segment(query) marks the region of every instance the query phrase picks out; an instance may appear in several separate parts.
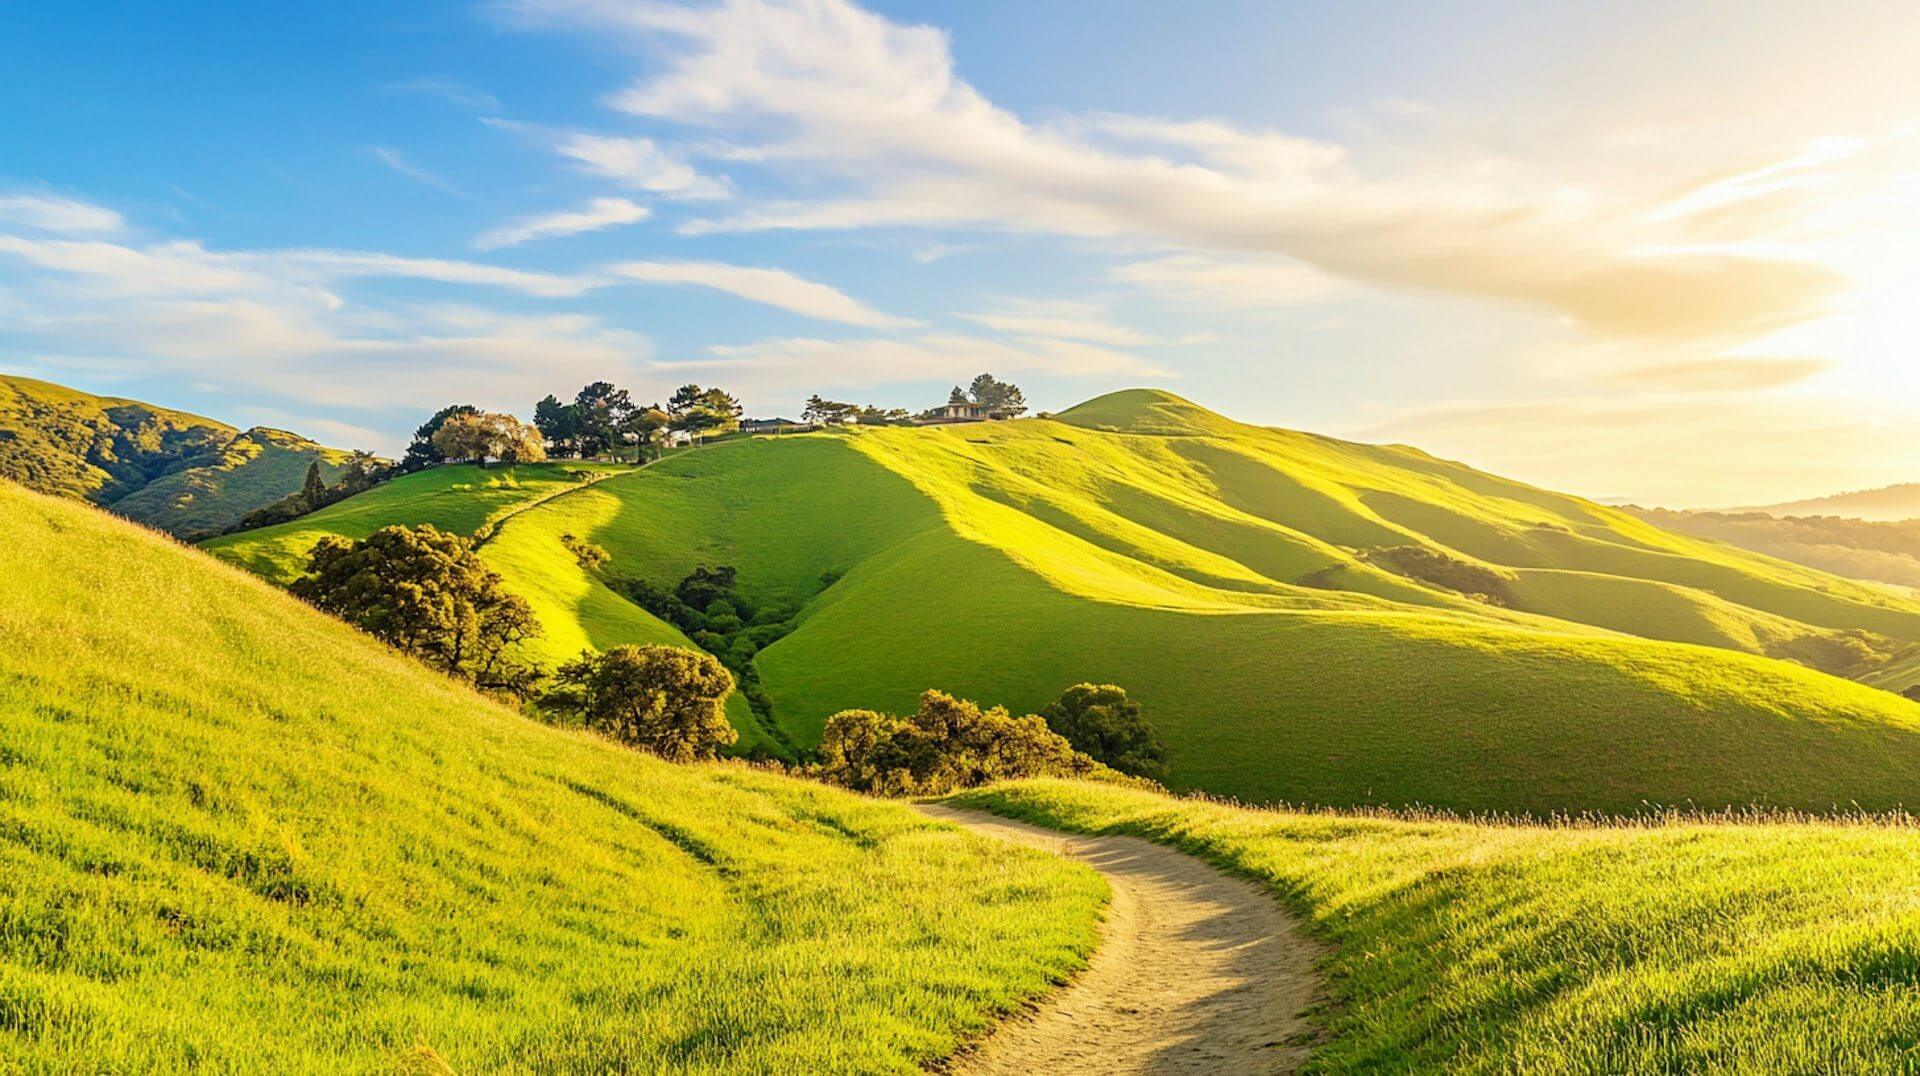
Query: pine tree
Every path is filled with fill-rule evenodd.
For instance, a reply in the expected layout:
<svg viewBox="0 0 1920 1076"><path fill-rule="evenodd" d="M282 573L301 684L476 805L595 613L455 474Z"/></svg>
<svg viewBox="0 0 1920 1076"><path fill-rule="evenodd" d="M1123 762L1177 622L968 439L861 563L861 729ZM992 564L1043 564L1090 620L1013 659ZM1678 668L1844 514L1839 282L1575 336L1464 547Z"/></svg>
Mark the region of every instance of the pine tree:
<svg viewBox="0 0 1920 1076"><path fill-rule="evenodd" d="M311 512L323 506L326 489L318 458L310 461L309 467L306 473L301 496L307 511Z"/></svg>

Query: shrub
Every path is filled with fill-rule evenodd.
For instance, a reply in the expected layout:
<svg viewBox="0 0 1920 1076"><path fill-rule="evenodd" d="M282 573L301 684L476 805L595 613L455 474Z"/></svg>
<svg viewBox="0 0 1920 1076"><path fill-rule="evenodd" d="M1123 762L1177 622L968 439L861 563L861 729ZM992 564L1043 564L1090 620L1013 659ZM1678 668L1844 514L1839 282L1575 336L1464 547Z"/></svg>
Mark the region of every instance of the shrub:
<svg viewBox="0 0 1920 1076"><path fill-rule="evenodd" d="M1158 780L1165 778L1168 747L1143 716L1140 706L1128 698L1126 691L1117 685L1081 683L1067 689L1058 699L1040 712L1050 729L1063 737L1077 750L1123 773Z"/></svg>
<svg viewBox="0 0 1920 1076"><path fill-rule="evenodd" d="M1473 599L1497 606L1512 606L1513 596L1508 577L1490 568L1459 559L1426 547L1408 545L1367 550L1361 555L1369 562L1410 578L1455 591Z"/></svg>
<svg viewBox="0 0 1920 1076"><path fill-rule="evenodd" d="M885 795L939 795L1000 780L1045 776L1080 776L1094 771L1096 764L1051 730L1040 716L1011 717L1001 706L983 712L976 704L932 689L923 694L919 711L904 719L868 710L845 710L827 719L820 746L820 777L848 788Z"/></svg>
<svg viewBox="0 0 1920 1076"><path fill-rule="evenodd" d="M682 762L713 758L721 748L737 742L738 734L725 718L724 701L735 685L730 672L711 656L675 646L621 646L601 655L587 653L561 667L556 678L561 687L541 700L551 708L573 713L587 726L668 759Z"/></svg>

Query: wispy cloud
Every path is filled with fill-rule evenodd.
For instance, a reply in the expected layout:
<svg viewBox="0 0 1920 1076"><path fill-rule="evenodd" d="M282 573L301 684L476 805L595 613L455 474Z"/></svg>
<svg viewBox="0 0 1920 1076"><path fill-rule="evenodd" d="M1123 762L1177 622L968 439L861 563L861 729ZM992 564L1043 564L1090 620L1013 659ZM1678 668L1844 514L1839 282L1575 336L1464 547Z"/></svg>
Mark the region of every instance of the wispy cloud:
<svg viewBox="0 0 1920 1076"><path fill-rule="evenodd" d="M472 110L492 113L500 111L501 103L495 96L455 77L443 75L420 75L407 79L388 83L382 88L389 92L420 94L439 98Z"/></svg>
<svg viewBox="0 0 1920 1076"><path fill-rule="evenodd" d="M835 288L781 270L710 262L633 261L611 265L608 271L618 277L643 283L693 286L713 289L811 318L876 329L904 329L921 325L916 320L889 315L871 308Z"/></svg>
<svg viewBox="0 0 1920 1076"><path fill-rule="evenodd" d="M1620 383L1665 391L1714 393L1762 390L1798 383L1832 368L1834 364L1831 360L1819 358L1765 358L1724 357L1666 363L1639 367L1619 373L1612 379Z"/></svg>
<svg viewBox="0 0 1920 1076"><path fill-rule="evenodd" d="M1080 340L1123 347L1143 346L1158 342L1152 336L1114 321L1106 309L1094 303L1056 300L1003 299L994 310L955 315L1005 334Z"/></svg>
<svg viewBox="0 0 1920 1076"><path fill-rule="evenodd" d="M375 159L404 177L462 199L473 200L473 196L439 175L411 162L400 151L388 147L374 146L368 149Z"/></svg>
<svg viewBox="0 0 1920 1076"><path fill-rule="evenodd" d="M650 216L650 210L627 199L605 197L592 199L583 209L562 211L519 218L483 233L472 242L478 250L489 250L518 245L536 239L567 236L639 222Z"/></svg>
<svg viewBox="0 0 1920 1076"><path fill-rule="evenodd" d="M1678 340L1746 337L1816 315L1845 280L1810 262L1731 250L1662 249L1696 237L1677 223L1649 218L1645 202L1610 200L1513 163L1400 160L1392 167L1363 163L1338 143L1216 121L1094 115L1037 125L994 103L957 74L946 36L932 27L901 25L842 0L724 0L716 5L520 0L508 6L523 20L585 27L600 35L623 35L659 54L654 70L611 99L631 115L718 130L729 139L731 158L811 179L803 201L757 202L684 226L692 234L750 230L975 225L1088 237L1147 238L1198 255L1278 255L1365 284L1531 304L1598 334Z"/></svg>
<svg viewBox="0 0 1920 1076"><path fill-rule="evenodd" d="M100 233L105 234L118 233L125 228L124 219L115 211L92 204L54 196L28 194L0 195L0 222L48 232L67 234Z"/></svg>
<svg viewBox="0 0 1920 1076"><path fill-rule="evenodd" d="M1203 257L1195 255L1177 255L1115 266L1108 273L1114 279L1194 307L1259 309L1289 306L1324 299L1340 290L1341 281L1311 266L1287 259L1247 257Z"/></svg>

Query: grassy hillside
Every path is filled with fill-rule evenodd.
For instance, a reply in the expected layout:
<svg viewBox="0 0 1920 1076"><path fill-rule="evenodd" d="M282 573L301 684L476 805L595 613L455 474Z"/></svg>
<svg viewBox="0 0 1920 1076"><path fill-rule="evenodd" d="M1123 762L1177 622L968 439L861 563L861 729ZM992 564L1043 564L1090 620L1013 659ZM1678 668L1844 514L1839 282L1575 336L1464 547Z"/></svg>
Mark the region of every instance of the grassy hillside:
<svg viewBox="0 0 1920 1076"><path fill-rule="evenodd" d="M0 484L0 1059L25 1070L468 1071L908 1071L1073 967L1090 946L1102 885L1089 871L925 822L907 809L734 767L672 767L594 737L548 728L487 702L250 577L89 508Z"/></svg>
<svg viewBox="0 0 1920 1076"><path fill-rule="evenodd" d="M1534 826L1249 810L1069 782L1029 782L963 795L960 802L1066 829L1135 834L1181 847L1264 882L1335 947L1325 969L1334 996L1322 1015L1330 1035L1308 1062L1311 1072L1410 1071L1567 1073L1746 1072L1890 1072L1910 1070L1920 1012L1920 833L1909 822L1668 820L1652 824Z"/></svg>
<svg viewBox="0 0 1920 1076"><path fill-rule="evenodd" d="M284 431L259 427L242 432L213 420L126 399L95 396L39 380L0 375L0 476L46 493L92 501L127 517L186 538L218 533L250 512L300 489L310 463L318 459L328 480L336 478L349 455Z"/></svg>
<svg viewBox="0 0 1920 1076"><path fill-rule="evenodd" d="M759 653L757 665L788 738L809 744L828 714L845 707L905 708L929 685L1029 710L1083 678L1127 685L1175 747L1171 782L1247 798L1341 804L1426 802L1476 810L1638 809L1647 801L1830 807L1909 803L1920 762L1920 705L1764 654L1838 667L1852 660L1846 629L1878 631L1883 650L1920 635L1920 606L1877 589L1655 528L1618 511L1496 478L1401 447L1363 445L1234 423L1164 393L1115 393L1051 420L753 439L700 450L552 498L507 520L482 552L539 607L557 654L670 630L608 589L566 550L564 535L589 540L612 553L611 571L669 586L697 565L730 564L757 600L803 604L799 628ZM246 542L219 549L246 562Z"/></svg>

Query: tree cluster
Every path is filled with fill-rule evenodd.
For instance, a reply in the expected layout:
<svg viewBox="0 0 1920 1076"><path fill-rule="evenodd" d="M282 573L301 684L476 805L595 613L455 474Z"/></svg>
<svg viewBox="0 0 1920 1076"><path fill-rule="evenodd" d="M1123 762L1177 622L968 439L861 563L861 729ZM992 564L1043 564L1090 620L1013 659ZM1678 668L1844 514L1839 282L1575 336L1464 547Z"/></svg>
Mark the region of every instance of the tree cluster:
<svg viewBox="0 0 1920 1076"><path fill-rule="evenodd" d="M501 577L481 562L468 539L426 526L387 526L359 542L332 535L322 539L310 555L309 573L290 587L295 595L411 655L483 689L525 699L542 676L539 668L515 660L514 645L539 634L539 625L526 601L503 590Z"/></svg>
<svg viewBox="0 0 1920 1076"><path fill-rule="evenodd" d="M1122 773L1158 781L1166 776L1167 745L1144 717L1140 706L1129 698L1125 690L1117 685L1082 683L1070 687L1055 701L1040 711L1049 728L1066 739L1077 750Z"/></svg>
<svg viewBox="0 0 1920 1076"><path fill-rule="evenodd" d="M757 653L791 631L798 609L783 603L757 603L737 588L737 571L728 565L712 568L698 566L671 591L641 579L617 577L608 580L610 586L652 614L672 624L734 673L744 697L761 720L771 722L772 700L763 687L753 660Z"/></svg>
<svg viewBox="0 0 1920 1076"><path fill-rule="evenodd" d="M724 704L735 683L731 673L711 656L676 647L653 645L617 647L603 654L583 653L579 659L561 666L556 675L557 688L542 698L543 706L575 716L586 726L672 761L683 762L714 758L722 747L736 743L739 735L726 720Z"/></svg>
<svg viewBox="0 0 1920 1076"><path fill-rule="evenodd" d="M965 391L956 386L950 396L950 404L970 403L981 408L996 418L1013 418L1025 413L1027 406L1022 391L1017 385L999 380L986 372L976 376Z"/></svg>
<svg viewBox="0 0 1920 1076"><path fill-rule="evenodd" d="M521 422L514 416L502 413L462 413L449 416L431 436L431 443L443 461L471 460L484 467L488 459L496 459L508 465L541 462L547 458L543 436L535 427Z"/></svg>
<svg viewBox="0 0 1920 1076"><path fill-rule="evenodd" d="M415 430L413 437L399 464L400 473L410 473L446 462L446 455L434 442L435 436L446 422L458 416L476 416L481 413L477 407L465 404L455 404L441 409Z"/></svg>
<svg viewBox="0 0 1920 1076"><path fill-rule="evenodd" d="M974 703L932 689L923 694L918 712L904 718L868 710L845 710L828 718L820 745L820 775L827 780L856 790L885 795L939 795L1000 780L1042 776L1080 776L1093 772L1098 764L1049 728L1040 716L1013 717L1001 706L983 711Z"/></svg>
<svg viewBox="0 0 1920 1076"><path fill-rule="evenodd" d="M737 399L718 387L703 388L695 383L681 386L668 400L665 409L671 420L672 428L694 434L714 434L737 430L744 409Z"/></svg>
<svg viewBox="0 0 1920 1076"><path fill-rule="evenodd" d="M809 397L802 415L804 420L825 425L843 425L853 423L864 425L896 425L909 421L910 413L902 408L882 409L874 405L860 405L830 400L815 394Z"/></svg>

